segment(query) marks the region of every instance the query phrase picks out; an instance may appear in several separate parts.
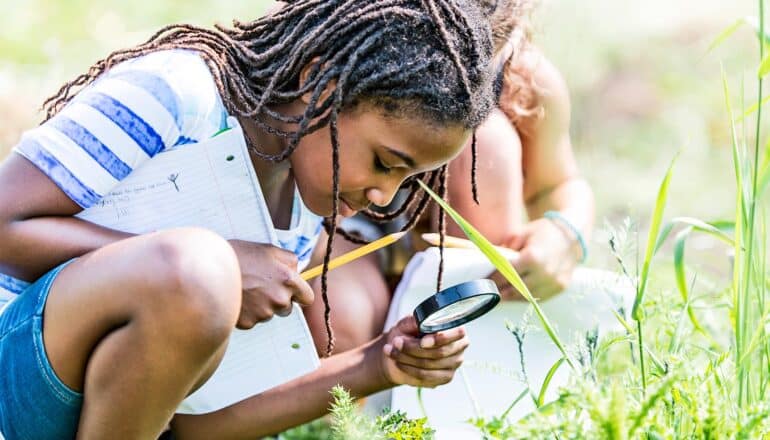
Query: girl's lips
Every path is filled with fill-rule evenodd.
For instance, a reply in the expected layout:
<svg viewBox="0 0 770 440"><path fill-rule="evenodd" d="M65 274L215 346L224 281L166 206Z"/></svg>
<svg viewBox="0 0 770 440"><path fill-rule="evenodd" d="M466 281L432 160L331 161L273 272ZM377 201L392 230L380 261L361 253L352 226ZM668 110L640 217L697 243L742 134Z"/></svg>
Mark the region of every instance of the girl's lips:
<svg viewBox="0 0 770 440"><path fill-rule="evenodd" d="M350 217L356 214L357 210L352 207L351 206L347 201L341 198L340 197L339 214L345 217Z"/></svg>

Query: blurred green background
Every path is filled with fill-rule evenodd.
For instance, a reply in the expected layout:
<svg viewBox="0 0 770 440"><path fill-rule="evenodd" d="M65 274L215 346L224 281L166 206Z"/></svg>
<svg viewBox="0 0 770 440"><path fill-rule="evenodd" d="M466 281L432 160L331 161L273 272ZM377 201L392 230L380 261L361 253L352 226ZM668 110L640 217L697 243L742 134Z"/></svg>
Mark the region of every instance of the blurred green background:
<svg viewBox="0 0 770 440"><path fill-rule="evenodd" d="M751 30L746 26L718 48L707 53L708 46L721 31L737 19L755 13L756 5L748 0L650 0L643 2L608 0L543 0L534 13L535 41L563 72L572 93L573 115L572 136L582 170L592 184L597 196L597 225L601 227L603 218L617 219L628 214L643 221L652 207L660 179L676 150L683 150L673 178L667 215L688 215L710 220L732 216L734 183L730 159L729 130L720 81L720 61L727 71L736 105L740 105L741 83L745 80L745 101L747 106L756 99L757 43ZM0 158L14 145L23 130L40 121L39 106L58 86L113 50L142 41L161 25L183 21L203 25L257 17L270 5L270 1L158 0L117 1L69 0L29 0L5 4L0 23ZM602 241L602 234L597 234L593 241Z"/></svg>

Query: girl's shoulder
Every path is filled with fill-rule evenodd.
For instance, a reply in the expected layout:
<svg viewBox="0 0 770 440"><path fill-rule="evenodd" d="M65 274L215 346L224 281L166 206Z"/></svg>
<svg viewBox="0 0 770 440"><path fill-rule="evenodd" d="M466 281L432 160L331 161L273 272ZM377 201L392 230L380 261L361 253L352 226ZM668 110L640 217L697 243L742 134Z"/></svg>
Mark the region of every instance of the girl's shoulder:
<svg viewBox="0 0 770 440"><path fill-rule="evenodd" d="M123 62L113 67L99 79L123 79L138 85L160 102L172 112L180 131L180 138L176 145L194 142L209 138L226 127L227 112L211 72L202 57L195 51L183 49L172 49L153 52Z"/></svg>

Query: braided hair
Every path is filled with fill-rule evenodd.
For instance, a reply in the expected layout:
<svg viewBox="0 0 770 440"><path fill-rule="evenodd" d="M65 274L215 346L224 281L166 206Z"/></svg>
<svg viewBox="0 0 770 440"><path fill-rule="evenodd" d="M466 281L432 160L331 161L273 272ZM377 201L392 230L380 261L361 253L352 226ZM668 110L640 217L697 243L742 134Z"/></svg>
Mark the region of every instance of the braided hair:
<svg viewBox="0 0 770 440"><path fill-rule="evenodd" d="M231 28L218 25L211 29L182 24L165 26L143 43L131 48L115 51L89 68L87 72L64 84L58 92L43 103L46 120L61 110L80 89L120 62L152 52L170 49L189 49L197 52L208 65L224 104L230 114L252 120L263 130L286 140L285 150L270 155L251 146L254 154L265 160L278 162L290 157L302 137L327 125L330 129L333 170L333 214L323 221L329 233L321 282L328 342L327 356L334 346L327 292L327 275L339 207L339 157L338 118L341 112L354 109L360 103L373 104L388 115L418 117L429 123L439 125L458 124L473 130L486 118L494 104L490 64L492 51L491 35L488 22L479 5L473 0L295 0L271 14L250 22L234 21ZM363 213L378 221L387 221L411 209L413 215L404 228L411 228L428 205L429 195L419 191L418 178L435 187L439 181L446 187L446 166L438 170L415 176L404 185L411 191L405 203L393 212L379 213L367 210ZM286 115L273 109L278 105L295 101L308 93L310 98L302 115ZM307 79L301 83L300 74L307 67ZM290 128L276 128L275 120ZM329 87L334 91L323 95Z"/></svg>

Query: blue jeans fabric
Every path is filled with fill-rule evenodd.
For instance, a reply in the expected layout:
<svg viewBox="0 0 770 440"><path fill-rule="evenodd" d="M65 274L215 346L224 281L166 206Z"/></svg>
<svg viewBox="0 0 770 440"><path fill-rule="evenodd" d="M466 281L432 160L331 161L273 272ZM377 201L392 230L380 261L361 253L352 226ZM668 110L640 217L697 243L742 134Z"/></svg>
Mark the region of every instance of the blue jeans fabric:
<svg viewBox="0 0 770 440"><path fill-rule="evenodd" d="M57 267L28 287L4 309L0 317L0 431L6 440L22 440L75 439L83 399L82 395L66 386L55 374L46 355L43 339L43 312L52 282L61 270L65 267L66 263Z"/></svg>

